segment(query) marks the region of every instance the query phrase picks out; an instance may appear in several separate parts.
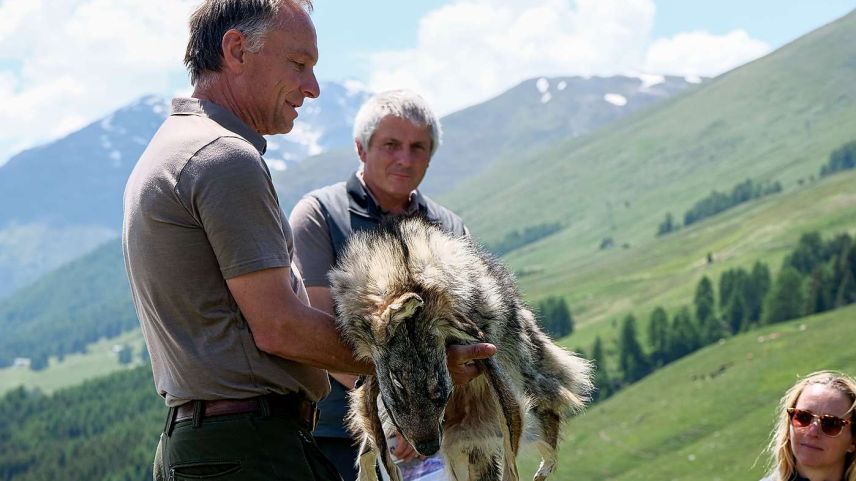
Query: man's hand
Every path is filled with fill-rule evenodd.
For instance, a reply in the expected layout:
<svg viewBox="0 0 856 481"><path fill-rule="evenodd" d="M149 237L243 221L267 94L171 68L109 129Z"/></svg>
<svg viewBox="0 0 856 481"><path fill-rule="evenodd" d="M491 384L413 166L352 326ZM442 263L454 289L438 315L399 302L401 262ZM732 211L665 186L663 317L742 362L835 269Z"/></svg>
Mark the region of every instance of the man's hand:
<svg viewBox="0 0 856 481"><path fill-rule="evenodd" d="M398 431L397 431L390 440L390 451L394 457L405 462L409 462L419 457L419 453L414 449Z"/></svg>
<svg viewBox="0 0 856 481"><path fill-rule="evenodd" d="M487 343L478 343L480 344L462 345L451 345L447 346L447 364L450 375L455 385L463 385L469 382L482 373L474 361L480 359L486 359L492 356L496 353L497 349L495 345Z"/></svg>

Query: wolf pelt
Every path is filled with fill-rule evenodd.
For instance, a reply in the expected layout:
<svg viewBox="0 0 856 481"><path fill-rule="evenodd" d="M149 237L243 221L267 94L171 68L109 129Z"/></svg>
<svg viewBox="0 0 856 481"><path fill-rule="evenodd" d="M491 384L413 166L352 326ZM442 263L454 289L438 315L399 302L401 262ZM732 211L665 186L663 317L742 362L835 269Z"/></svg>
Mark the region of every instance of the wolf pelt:
<svg viewBox="0 0 856 481"><path fill-rule="evenodd" d="M351 394L350 428L362 442L358 461L359 480L376 480L375 463L379 457L394 481L401 475L390 457L378 413L378 394L397 429L422 455L431 455L440 450L453 480L518 480L516 457L527 411L537 436L536 445L543 459L534 479L545 480L556 467L556 449L563 420L583 407L591 388L590 363L556 346L539 328L532 313L522 301L512 276L502 265L467 238L450 236L420 217L384 223L378 230L354 234L330 275L339 329L359 358L373 361L377 372ZM453 386L446 362L446 345L490 342L498 347L497 355L479 363L485 373L464 386Z"/></svg>

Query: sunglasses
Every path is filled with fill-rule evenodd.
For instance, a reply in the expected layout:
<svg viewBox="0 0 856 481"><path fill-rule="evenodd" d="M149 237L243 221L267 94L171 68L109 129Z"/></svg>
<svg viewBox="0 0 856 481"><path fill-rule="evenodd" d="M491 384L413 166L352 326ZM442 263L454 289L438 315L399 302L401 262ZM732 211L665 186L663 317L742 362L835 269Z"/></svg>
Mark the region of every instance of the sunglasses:
<svg viewBox="0 0 856 481"><path fill-rule="evenodd" d="M819 425L822 433L830 437L835 437L841 434L844 427L852 422L832 415L818 415L810 411L794 408L788 408L787 410L792 425L796 428L806 428L813 424L815 419L819 420Z"/></svg>

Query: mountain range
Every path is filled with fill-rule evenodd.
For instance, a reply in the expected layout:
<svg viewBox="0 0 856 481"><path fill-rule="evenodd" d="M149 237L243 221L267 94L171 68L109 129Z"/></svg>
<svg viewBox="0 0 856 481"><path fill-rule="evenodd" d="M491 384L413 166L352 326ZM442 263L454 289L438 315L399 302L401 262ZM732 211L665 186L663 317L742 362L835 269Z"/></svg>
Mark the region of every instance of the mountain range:
<svg viewBox="0 0 856 481"><path fill-rule="evenodd" d="M63 138L16 154L0 171L0 298L36 279L41 274L75 258L119 234L121 222L121 199L126 179L145 146L169 111L169 102L161 97L147 96ZM446 117L446 146L435 159L435 165L426 188L441 193L494 162L509 143L525 142L535 146L566 135L580 135L692 85L684 79L649 76L644 79L623 77L583 79L579 78L530 80L486 103ZM269 137L265 158L274 173L284 209L289 210L299 196L311 189L342 179L357 165L352 152L352 123L356 112L371 93L355 82L323 83L320 98L307 100L291 134ZM479 130L491 133L474 138L468 133ZM540 121L530 122L536 110Z"/></svg>
<svg viewBox="0 0 856 481"><path fill-rule="evenodd" d="M0 298L33 281L41 274L82 255L104 242L118 236L121 226L122 194L127 177L152 136L169 112L169 100L156 96L146 96L60 139L19 153L0 168ZM309 99L303 107L292 135L269 136L266 158L272 170L283 169L321 151L343 147L350 142L351 119L369 94L359 83L322 83L325 95L316 99Z"/></svg>

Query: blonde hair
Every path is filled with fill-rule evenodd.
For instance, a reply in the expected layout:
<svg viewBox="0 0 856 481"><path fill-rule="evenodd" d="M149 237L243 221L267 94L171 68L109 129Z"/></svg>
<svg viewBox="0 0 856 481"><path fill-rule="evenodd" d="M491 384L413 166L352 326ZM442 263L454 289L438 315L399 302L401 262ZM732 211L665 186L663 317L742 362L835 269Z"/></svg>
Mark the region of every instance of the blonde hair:
<svg viewBox="0 0 856 481"><path fill-rule="evenodd" d="M800 396L808 385L821 385L829 387L842 393L850 400L851 405L848 411L851 422L849 426L852 434L856 440L856 418L854 418L854 408L856 408L856 380L842 373L833 371L818 371L801 379L787 391L780 401L777 411L775 425L767 450L771 456L769 470L770 474L777 475L779 481L788 481L796 471L796 461L790 445L790 418L787 412L788 408L795 407ZM854 453L848 452L845 457L844 474L844 481L856 481L856 463L854 463Z"/></svg>

